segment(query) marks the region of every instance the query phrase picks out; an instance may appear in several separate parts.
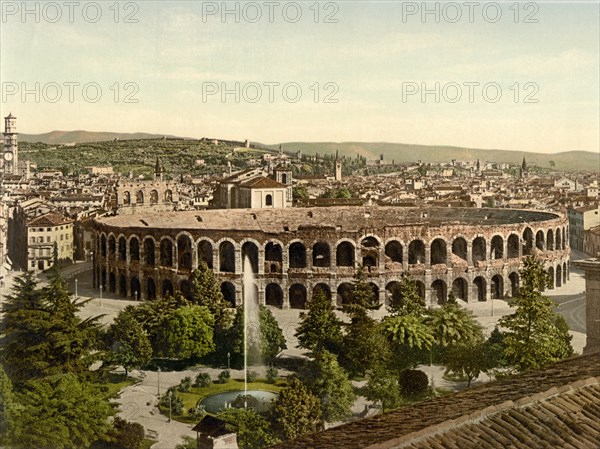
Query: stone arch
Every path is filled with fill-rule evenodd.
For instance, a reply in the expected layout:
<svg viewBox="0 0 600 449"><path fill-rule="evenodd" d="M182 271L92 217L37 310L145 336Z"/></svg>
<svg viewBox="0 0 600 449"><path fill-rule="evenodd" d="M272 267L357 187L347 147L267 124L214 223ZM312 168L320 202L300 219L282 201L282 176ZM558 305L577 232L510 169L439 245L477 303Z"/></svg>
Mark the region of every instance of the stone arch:
<svg viewBox="0 0 600 449"><path fill-rule="evenodd" d="M193 260L193 239L187 234L180 234L177 239L178 269L188 270L192 270Z"/></svg>
<svg viewBox="0 0 600 449"><path fill-rule="evenodd" d="M146 265L150 266L154 266L156 258L155 257L155 240L151 237L146 237L144 240L144 261Z"/></svg>
<svg viewBox="0 0 600 449"><path fill-rule="evenodd" d="M554 249L554 234L552 229L547 230L546 247L547 251L553 251Z"/></svg>
<svg viewBox="0 0 600 449"><path fill-rule="evenodd" d="M349 241L343 241L337 244L336 251L336 266L349 267L355 267L355 247L353 243Z"/></svg>
<svg viewBox="0 0 600 449"><path fill-rule="evenodd" d="M136 193L136 204L144 204L144 193L142 190L138 190Z"/></svg>
<svg viewBox="0 0 600 449"><path fill-rule="evenodd" d="M509 259L512 258L518 258L519 256L519 249L520 245L519 236L513 233L509 235L507 243L507 256Z"/></svg>
<svg viewBox="0 0 600 449"><path fill-rule="evenodd" d="M313 267L330 267L331 263L330 247L328 243L324 241L317 241L313 246Z"/></svg>
<svg viewBox="0 0 600 449"><path fill-rule="evenodd" d="M185 298L191 301L193 297L192 290L192 282L188 279L183 279L179 281L179 285L178 286L181 293Z"/></svg>
<svg viewBox="0 0 600 449"><path fill-rule="evenodd" d="M109 275L109 283L108 281L109 292L114 294L116 290L116 277L114 272L110 272Z"/></svg>
<svg viewBox="0 0 600 449"><path fill-rule="evenodd" d="M271 194L267 194L265 197L265 206L273 206L273 196Z"/></svg>
<svg viewBox="0 0 600 449"><path fill-rule="evenodd" d="M425 264L425 246L423 240L412 240L409 245L408 263L411 265L418 264Z"/></svg>
<svg viewBox="0 0 600 449"><path fill-rule="evenodd" d="M132 236L129 241L129 248L130 260L139 262L140 258L140 249L139 240L137 236Z"/></svg>
<svg viewBox="0 0 600 449"><path fill-rule="evenodd" d="M486 242L485 238L481 237L477 237L473 240L472 247L472 259L474 264L477 264L477 262L486 262Z"/></svg>
<svg viewBox="0 0 600 449"><path fill-rule="evenodd" d="M156 285L154 279L151 277L149 277L146 282L146 295L148 300L154 300L157 298L156 291Z"/></svg>
<svg viewBox="0 0 600 449"><path fill-rule="evenodd" d="M259 254L258 245L255 241L246 240L241 246L242 262L247 258L250 262L253 273L258 273ZM242 267L244 269L244 261Z"/></svg>
<svg viewBox="0 0 600 449"><path fill-rule="evenodd" d="M173 243L170 237L163 237L160 243L160 265L166 267L173 267Z"/></svg>
<svg viewBox="0 0 600 449"><path fill-rule="evenodd" d="M235 257L235 249L234 245L231 241L225 240L220 243L219 248L219 272L225 272L234 273L235 271L236 258Z"/></svg>
<svg viewBox="0 0 600 449"><path fill-rule="evenodd" d="M553 289L554 289L555 285L555 278L554 273L555 275L554 269L552 266L548 268L547 272L549 277L550 283L549 282L550 287L548 288Z"/></svg>
<svg viewBox="0 0 600 449"><path fill-rule="evenodd" d="M402 297L400 289L401 283L398 281L391 281L386 284L385 289L387 293L386 296L386 305L390 305L393 302L398 303Z"/></svg>
<svg viewBox="0 0 600 449"><path fill-rule="evenodd" d="M221 283L220 290L226 302L228 302L231 308L236 307L236 289L234 284L226 281Z"/></svg>
<svg viewBox="0 0 600 449"><path fill-rule="evenodd" d="M127 243L126 238L122 235L121 235L118 240L118 257L120 261L126 261L127 259Z"/></svg>
<svg viewBox="0 0 600 449"><path fill-rule="evenodd" d="M289 298L290 308L295 309L306 309L307 301L307 291L305 286L301 284L297 283L292 285L289 289Z"/></svg>
<svg viewBox="0 0 600 449"><path fill-rule="evenodd" d="M307 254L305 245L301 241L297 241L290 244L288 249L289 257L289 268L301 269L306 268L307 264Z"/></svg>
<svg viewBox="0 0 600 449"><path fill-rule="evenodd" d="M130 292L131 296L134 300L139 301L141 298L141 284L138 277L137 276L133 276L130 281Z"/></svg>
<svg viewBox="0 0 600 449"><path fill-rule="evenodd" d="M510 288L510 296L514 298L514 297L518 296L519 292L520 284L519 272L513 272L509 274Z"/></svg>
<svg viewBox="0 0 600 449"><path fill-rule="evenodd" d="M164 202L167 203L171 203L173 200L173 195L172 190L168 189L164 191Z"/></svg>
<svg viewBox="0 0 600 449"><path fill-rule="evenodd" d="M101 257L106 257L107 253L107 240L105 235L103 233L100 240L100 251Z"/></svg>
<svg viewBox="0 0 600 449"><path fill-rule="evenodd" d="M283 291L279 285L274 283L271 283L266 286L265 295L265 301L266 305L274 306L279 308L283 308Z"/></svg>
<svg viewBox="0 0 600 449"><path fill-rule="evenodd" d="M528 256L532 255L534 243L534 237L532 229L528 226L523 232L523 243L522 252L523 256Z"/></svg>
<svg viewBox="0 0 600 449"><path fill-rule="evenodd" d="M336 304L339 308L347 304L351 304L352 300L352 296L353 286L350 282L343 282L338 285L336 295Z"/></svg>
<svg viewBox="0 0 600 449"><path fill-rule="evenodd" d="M379 304L379 287L376 283L372 282L368 284L372 291L372 299L371 303L374 307L375 306Z"/></svg>
<svg viewBox="0 0 600 449"><path fill-rule="evenodd" d="M542 230L538 230L536 234L535 245L537 250L542 251L544 251L545 247L545 236L543 231Z"/></svg>
<svg viewBox="0 0 600 449"><path fill-rule="evenodd" d="M174 292L173 284L172 283L169 279L165 279L162 283L162 297L164 298L168 296L173 296Z"/></svg>
<svg viewBox="0 0 600 449"><path fill-rule="evenodd" d="M129 206L131 203L131 194L129 191L125 191L123 194L123 205L125 206Z"/></svg>
<svg viewBox="0 0 600 449"><path fill-rule="evenodd" d="M555 238L555 249L558 250L562 249L561 230L562 229L558 228L556 229Z"/></svg>
<svg viewBox="0 0 600 449"><path fill-rule="evenodd" d="M127 297L127 279L125 275L126 274L120 274L119 277L119 295L123 297Z"/></svg>
<svg viewBox="0 0 600 449"><path fill-rule="evenodd" d="M375 235L369 235L364 237L361 241L361 262L363 267L378 267L379 261L379 255L380 241Z"/></svg>
<svg viewBox="0 0 600 449"><path fill-rule="evenodd" d="M431 243L430 247L431 261L431 265L437 265L441 264L446 265L447 263L447 245L445 240L441 238L435 238Z"/></svg>
<svg viewBox="0 0 600 449"><path fill-rule="evenodd" d="M197 247L198 262L199 266L203 261L209 269L213 269L213 253L214 245L210 240L203 239L198 242Z"/></svg>
<svg viewBox="0 0 600 449"><path fill-rule="evenodd" d="M468 285L466 279L459 277L453 280L452 287L452 291L456 299L460 299L464 301L468 301Z"/></svg>
<svg viewBox="0 0 600 449"><path fill-rule="evenodd" d="M424 300L426 295L426 288L424 282L420 280L415 280L415 284L417 288L418 293L420 297L420 298Z"/></svg>
<svg viewBox="0 0 600 449"><path fill-rule="evenodd" d="M396 263L403 263L403 247L401 243L397 240L391 240L386 243L385 248L385 256L390 259L391 262Z"/></svg>
<svg viewBox="0 0 600 449"><path fill-rule="evenodd" d="M115 256L116 252L116 240L114 235L110 234L108 240L108 253L111 258Z"/></svg>
<svg viewBox="0 0 600 449"><path fill-rule="evenodd" d="M562 272L563 276L563 284L566 284L567 282L567 263L565 263L567 262L563 263L563 268ZM564 240L563 241L564 243Z"/></svg>
<svg viewBox="0 0 600 449"><path fill-rule="evenodd" d="M265 273L282 273L283 269L283 252L281 243L277 241L269 241L265 246Z"/></svg>
<svg viewBox="0 0 600 449"><path fill-rule="evenodd" d="M150 204L158 204L159 195L157 190L154 189L150 191Z"/></svg>
<svg viewBox="0 0 600 449"><path fill-rule="evenodd" d="M487 297L486 293L487 283L484 277L482 276L477 276L473 281L474 290L474 294L478 301L486 301Z"/></svg>
<svg viewBox="0 0 600 449"><path fill-rule="evenodd" d="M313 288L313 294L314 296L316 289L321 289L329 301L330 300L331 300L332 295L330 287L327 284L323 283L317 283Z"/></svg>
<svg viewBox="0 0 600 449"><path fill-rule="evenodd" d="M492 299L504 299L504 280L502 276L498 274L491 277L491 295Z"/></svg>
<svg viewBox="0 0 600 449"><path fill-rule="evenodd" d="M462 262L467 263L468 258L467 253L467 242L465 238L461 237L456 237L452 243L452 248L451 250L454 257L460 258Z"/></svg>
<svg viewBox="0 0 600 449"><path fill-rule="evenodd" d="M562 229L562 250L566 250L567 234L564 227Z"/></svg>
<svg viewBox="0 0 600 449"><path fill-rule="evenodd" d="M560 263L556 266L556 272L555 270L556 276L556 285L557 287L561 287L562 285L562 267Z"/></svg>
<svg viewBox="0 0 600 449"><path fill-rule="evenodd" d="M504 240L502 236L498 235L494 235L491 240L490 255L490 260L495 260L502 259L504 255L504 250L503 246L504 244Z"/></svg>
<svg viewBox="0 0 600 449"><path fill-rule="evenodd" d="M436 303L440 305L444 304L447 300L447 287L445 282L439 278L431 283L432 297L436 302Z"/></svg>

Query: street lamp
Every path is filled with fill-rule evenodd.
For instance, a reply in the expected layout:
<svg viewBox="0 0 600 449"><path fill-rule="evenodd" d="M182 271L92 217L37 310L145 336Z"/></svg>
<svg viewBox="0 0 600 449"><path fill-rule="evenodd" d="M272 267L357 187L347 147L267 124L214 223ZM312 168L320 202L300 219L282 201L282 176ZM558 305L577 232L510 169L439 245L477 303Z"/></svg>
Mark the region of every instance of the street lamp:
<svg viewBox="0 0 600 449"><path fill-rule="evenodd" d="M160 399L160 374L161 370L160 367L158 367L157 372L157 385L158 383L157 394Z"/></svg>
<svg viewBox="0 0 600 449"><path fill-rule="evenodd" d="M228 365L228 369L230 369L230 352L228 352L227 355Z"/></svg>
<svg viewBox="0 0 600 449"><path fill-rule="evenodd" d="M171 422L172 408L172 395L169 395L169 417L168 421L169 423Z"/></svg>
<svg viewBox="0 0 600 449"><path fill-rule="evenodd" d="M75 297L78 298L78 280L79 279L75 278Z"/></svg>
<svg viewBox="0 0 600 449"><path fill-rule="evenodd" d="M100 284L100 307L102 307L102 296L103 288L102 284Z"/></svg>

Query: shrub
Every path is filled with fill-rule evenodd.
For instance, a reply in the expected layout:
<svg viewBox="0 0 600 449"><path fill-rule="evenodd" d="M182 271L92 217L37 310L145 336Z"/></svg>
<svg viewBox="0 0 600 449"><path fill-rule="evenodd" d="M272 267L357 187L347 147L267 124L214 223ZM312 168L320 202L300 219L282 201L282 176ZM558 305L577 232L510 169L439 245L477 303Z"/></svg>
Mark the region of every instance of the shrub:
<svg viewBox="0 0 600 449"><path fill-rule="evenodd" d="M207 387L212 383L210 376L208 373L200 372L196 377L194 381L194 386L202 388Z"/></svg>
<svg viewBox="0 0 600 449"><path fill-rule="evenodd" d="M231 376L230 371L228 368L227 370L223 370L219 375L218 377L219 383L221 383L223 384L228 382Z"/></svg>
<svg viewBox="0 0 600 449"><path fill-rule="evenodd" d="M255 382L258 376L257 372L253 371L248 371L247 374L247 381L250 383Z"/></svg>
<svg viewBox="0 0 600 449"><path fill-rule="evenodd" d="M116 444L125 449L139 449L141 446L145 436L145 432L144 428L141 424L127 421L121 418L117 417L114 419L112 435L113 440Z"/></svg>
<svg viewBox="0 0 600 449"><path fill-rule="evenodd" d="M172 386L160 400L160 405L168 411L169 407L171 408L171 413L174 415L179 415L183 414L183 408L184 406L182 398L176 394L177 388Z"/></svg>
<svg viewBox="0 0 600 449"><path fill-rule="evenodd" d="M399 381L400 388L403 395L409 397L417 397L425 394L428 390L429 380L426 374L420 370L404 370L400 372Z"/></svg>
<svg viewBox="0 0 600 449"><path fill-rule="evenodd" d="M231 407L236 408L245 408L247 407L256 410L259 404L258 399L251 395L247 395L239 394L231 403Z"/></svg>
<svg viewBox="0 0 600 449"><path fill-rule="evenodd" d="M181 380L178 388L180 392L189 392L191 388L192 384L192 380L188 375Z"/></svg>
<svg viewBox="0 0 600 449"><path fill-rule="evenodd" d="M188 415L193 418L193 419L198 420L203 417L206 413L204 406L200 404L199 400L194 407L191 407L188 411Z"/></svg>
<svg viewBox="0 0 600 449"><path fill-rule="evenodd" d="M269 383L275 383L277 380L279 376L277 368L271 367L269 369L268 367L266 374L266 378Z"/></svg>

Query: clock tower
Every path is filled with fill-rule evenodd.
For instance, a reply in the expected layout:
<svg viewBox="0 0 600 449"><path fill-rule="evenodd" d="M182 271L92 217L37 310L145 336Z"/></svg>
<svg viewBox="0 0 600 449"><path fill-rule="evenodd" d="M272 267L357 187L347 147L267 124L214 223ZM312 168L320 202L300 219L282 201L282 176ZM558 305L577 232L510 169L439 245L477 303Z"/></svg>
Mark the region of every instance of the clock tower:
<svg viewBox="0 0 600 449"><path fill-rule="evenodd" d="M16 117L11 113L5 118L4 144L3 152L2 156L4 165L4 174L18 174L18 147L16 127Z"/></svg>

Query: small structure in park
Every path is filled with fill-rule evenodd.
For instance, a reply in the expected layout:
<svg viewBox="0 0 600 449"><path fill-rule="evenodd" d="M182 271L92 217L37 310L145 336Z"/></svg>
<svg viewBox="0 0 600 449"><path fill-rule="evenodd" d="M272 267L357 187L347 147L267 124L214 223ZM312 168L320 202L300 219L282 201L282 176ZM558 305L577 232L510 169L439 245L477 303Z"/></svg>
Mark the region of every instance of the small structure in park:
<svg viewBox="0 0 600 449"><path fill-rule="evenodd" d="M198 449L238 449L237 436L235 432L232 432L227 429L227 423L224 421L211 415L206 415L194 426L192 430L197 432Z"/></svg>

